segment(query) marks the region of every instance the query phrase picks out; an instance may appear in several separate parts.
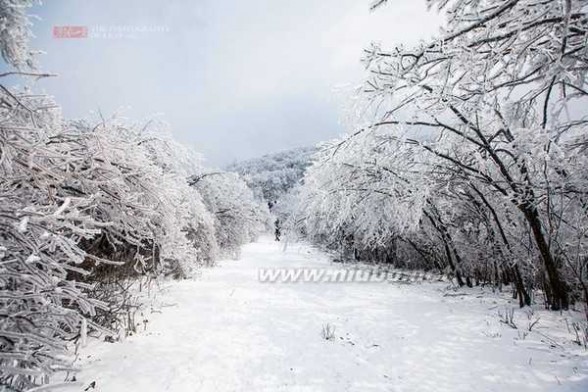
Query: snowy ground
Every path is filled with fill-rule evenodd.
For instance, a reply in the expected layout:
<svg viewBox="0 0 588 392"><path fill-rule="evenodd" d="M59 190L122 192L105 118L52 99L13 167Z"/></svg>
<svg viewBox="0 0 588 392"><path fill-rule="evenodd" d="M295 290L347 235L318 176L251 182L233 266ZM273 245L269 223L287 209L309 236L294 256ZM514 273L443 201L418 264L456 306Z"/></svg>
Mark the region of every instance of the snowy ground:
<svg viewBox="0 0 588 392"><path fill-rule="evenodd" d="M162 311L149 314L147 330L118 343L91 342L81 353L79 364L83 370L77 376L79 384L57 390L82 391L95 381L94 391L112 392L213 391L485 391L588 391L588 353L573 342L564 321L578 316L572 312L561 315L536 310L534 316L519 310L514 314L517 330L499 322L498 312L503 311L508 304L505 299L479 289L446 296L448 283L401 284L397 283L259 283L257 270L261 267L315 267L340 268L329 263L325 256L305 245L289 246L285 253L280 245L267 239L244 247L241 260L221 262L218 267L204 271L199 279L170 283L159 299ZM325 340L321 332L326 324L334 326L334 339ZM538 316L540 320L530 333L524 332Z"/></svg>

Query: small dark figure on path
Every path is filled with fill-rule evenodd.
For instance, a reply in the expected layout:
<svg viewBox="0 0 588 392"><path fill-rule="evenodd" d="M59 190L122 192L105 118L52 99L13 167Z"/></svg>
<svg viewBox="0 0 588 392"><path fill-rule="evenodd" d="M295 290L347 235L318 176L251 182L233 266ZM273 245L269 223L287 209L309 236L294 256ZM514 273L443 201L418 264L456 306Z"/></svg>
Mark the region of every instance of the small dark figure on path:
<svg viewBox="0 0 588 392"><path fill-rule="evenodd" d="M281 231L280 224L280 220L278 219L276 219L275 224L275 241L280 241Z"/></svg>

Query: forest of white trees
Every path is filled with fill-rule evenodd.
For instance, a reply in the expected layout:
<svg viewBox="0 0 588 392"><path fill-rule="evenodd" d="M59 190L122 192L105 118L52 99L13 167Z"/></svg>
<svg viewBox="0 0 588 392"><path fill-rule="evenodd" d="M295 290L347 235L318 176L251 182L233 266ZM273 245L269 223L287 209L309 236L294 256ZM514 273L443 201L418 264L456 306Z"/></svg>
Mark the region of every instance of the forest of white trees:
<svg viewBox="0 0 588 392"><path fill-rule="evenodd" d="M228 166L228 170L239 174L253 192L256 198L268 206L273 222L269 222L277 232L276 236L280 236L282 224L290 219L297 205L298 193L307 169L311 164L319 149L315 147L304 147L265 155L259 158L236 162Z"/></svg>
<svg viewBox="0 0 588 392"><path fill-rule="evenodd" d="M251 191L236 174L211 171L203 167L197 154L176 143L154 123L132 124L112 118L69 121L61 116L59 104L48 97L23 89L8 87L10 77L16 75L32 79L44 76L35 70L35 52L29 48L30 24L27 14L31 1L0 0L0 42L2 57L14 69L0 76L0 112L0 384L22 390L44 383L53 372L69 368L69 363L64 354L72 344L95 332L117 335L122 322L131 310L127 284L140 279L155 279L163 276L184 277L200 266L213 264L220 256L237 254L239 246L254 239L266 226L268 218L267 206L255 200Z"/></svg>
<svg viewBox="0 0 588 392"><path fill-rule="evenodd" d="M257 197L268 202L276 202L290 192L299 185L308 167L317 151L316 147L307 147L303 148L298 148L273 154L265 155L259 158L234 163L228 166L227 170L237 173L241 176Z"/></svg>
<svg viewBox="0 0 588 392"><path fill-rule="evenodd" d="M368 125L326 146L306 175L297 214L291 224L314 241L356 260L386 262L402 268L449 272L460 285L486 284L511 285L522 306L530 304L538 288L551 309L567 309L570 304L588 297L588 172L588 126L586 112L588 101L588 20L585 1L486 0L482 1L459 0L443 1L429 0L428 5L442 10L448 21L439 37L414 47L383 48L375 44L365 51L363 59L369 76L362 89L360 109ZM374 3L375 9L386 4L385 0Z"/></svg>

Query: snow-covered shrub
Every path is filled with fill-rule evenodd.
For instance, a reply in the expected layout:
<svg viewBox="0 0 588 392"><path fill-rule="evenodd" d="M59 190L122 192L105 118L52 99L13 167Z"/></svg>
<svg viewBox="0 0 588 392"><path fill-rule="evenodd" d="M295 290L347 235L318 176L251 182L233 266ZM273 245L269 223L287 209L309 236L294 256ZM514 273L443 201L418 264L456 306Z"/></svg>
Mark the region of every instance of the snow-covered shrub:
<svg viewBox="0 0 588 392"><path fill-rule="evenodd" d="M80 242L93 240L108 223L93 219L87 212L97 206L93 195L62 195L59 190L67 183L75 182L81 168L80 163L86 161L85 150L72 148L66 153L54 147L52 136L60 131L59 113L48 100L5 90L1 93L0 116L0 370L0 383L22 389L41 383L46 375L67 365L62 359L67 342L79 337L81 326L91 325L97 309L105 309L107 305L88 296L90 285L67 278L73 273L83 276L89 273L79 266L89 258L98 263L109 263L87 253L79 246Z"/></svg>
<svg viewBox="0 0 588 392"><path fill-rule="evenodd" d="M107 224L96 238L82 243L83 248L96 256L124 262L124 268L101 267L90 261L84 264L85 268L93 271L94 278L103 282L112 274L114 278L150 273L155 275L175 270L178 265L185 271L190 270L190 264L207 261L212 257L203 250L211 245L206 243L202 248L188 237L188 232L207 231L201 238L212 238L213 233L212 220L198 193L188 186L186 173L179 170L171 158L162 159L164 154L155 155L156 151L169 149L168 141L141 132L114 119L101 122L94 126L81 122L68 123L65 132L51 137L53 148L66 155L74 147L87 153L77 161L80 173L57 189L57 193L75 196L92 196L96 206L86 212L93 218Z"/></svg>
<svg viewBox="0 0 588 392"><path fill-rule="evenodd" d="M44 376L65 365L61 360L67 341L76 339L82 331L100 328L99 322L108 329L125 308L115 298L126 298L118 292L122 286L114 283L135 276L169 274L182 277L197 265L210 262L215 254L214 222L196 189L189 186L186 173L172 159L162 160L167 143L113 120L100 122L94 127L82 122L64 123L55 104L43 97L31 96L5 90L2 96L0 118L0 251L0 366L2 370L0 382L22 388L42 383Z"/></svg>
<svg viewBox="0 0 588 392"><path fill-rule="evenodd" d="M214 216L216 240L223 256L237 257L241 245L252 241L268 226L269 214L266 205L255 198L251 190L237 174L226 172L205 172L192 177L191 184L202 196L204 202L208 209Z"/></svg>
<svg viewBox="0 0 588 392"><path fill-rule="evenodd" d="M323 324L321 331L321 337L325 340L332 341L336 338L335 333L336 327L328 323L324 325Z"/></svg>

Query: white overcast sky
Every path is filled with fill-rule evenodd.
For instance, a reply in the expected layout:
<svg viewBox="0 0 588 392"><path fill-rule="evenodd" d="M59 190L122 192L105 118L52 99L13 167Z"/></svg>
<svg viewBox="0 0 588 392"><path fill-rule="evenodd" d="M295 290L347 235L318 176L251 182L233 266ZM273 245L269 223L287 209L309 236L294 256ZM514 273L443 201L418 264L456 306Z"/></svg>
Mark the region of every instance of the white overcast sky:
<svg viewBox="0 0 588 392"><path fill-rule="evenodd" d="M34 23L35 47L46 52L40 59L41 69L60 74L58 78L38 81L38 87L56 97L68 118L84 117L98 109L107 116L122 110L123 116L138 120L159 116L168 123L177 140L193 146L205 156L210 164L221 165L234 161L299 146L312 145L347 132L340 123L348 97L365 76L360 61L362 49L372 42L413 44L437 32L440 19L436 12L426 12L425 0L391 0L389 5L376 12L369 12L369 0L46 0L32 11L42 19ZM54 39L51 28L56 25L86 25L91 32L100 26L117 34L116 29L164 28L161 32L137 33L135 37L112 38L98 37L76 40Z"/></svg>

